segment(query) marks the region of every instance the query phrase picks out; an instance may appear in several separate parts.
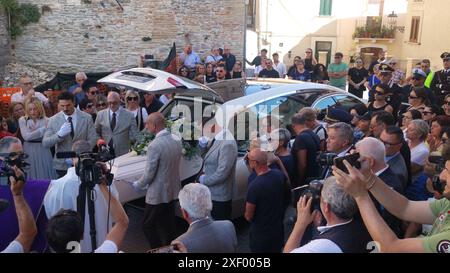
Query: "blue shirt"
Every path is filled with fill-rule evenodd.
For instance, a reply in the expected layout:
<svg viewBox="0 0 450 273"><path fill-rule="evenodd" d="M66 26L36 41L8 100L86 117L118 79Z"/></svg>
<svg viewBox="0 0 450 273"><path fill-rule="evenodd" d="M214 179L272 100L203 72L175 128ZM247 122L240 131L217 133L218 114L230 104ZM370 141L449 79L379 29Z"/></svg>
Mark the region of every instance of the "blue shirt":
<svg viewBox="0 0 450 273"><path fill-rule="evenodd" d="M193 68L195 68L197 64L201 63L200 57L194 52L190 53L192 54L187 55L186 56L184 52L180 54L180 59L184 61L184 65L192 69Z"/></svg>
<svg viewBox="0 0 450 273"><path fill-rule="evenodd" d="M311 80L311 73L305 69L303 73L298 72L298 70L297 69L293 69L293 71L288 76L292 78L293 80L306 81Z"/></svg>
<svg viewBox="0 0 450 273"><path fill-rule="evenodd" d="M75 105L78 105L82 100L86 98L86 94L84 90L83 91L76 94L75 97ZM73 93L74 92L76 88L81 87L78 83L77 84L70 86L68 90L69 93Z"/></svg>

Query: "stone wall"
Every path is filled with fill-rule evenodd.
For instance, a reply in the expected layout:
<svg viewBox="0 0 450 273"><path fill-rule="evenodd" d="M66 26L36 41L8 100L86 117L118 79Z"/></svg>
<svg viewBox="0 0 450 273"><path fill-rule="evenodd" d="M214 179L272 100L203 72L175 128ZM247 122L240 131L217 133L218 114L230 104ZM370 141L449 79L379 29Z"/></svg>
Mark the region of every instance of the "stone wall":
<svg viewBox="0 0 450 273"><path fill-rule="evenodd" d="M106 71L137 64L141 54L153 54L157 60L163 60L167 55L173 42L175 42L179 53L187 40L194 44L194 50L202 56L206 56L213 45L227 43L238 58L242 60L244 44L244 0L119 0L123 7L123 12L114 0L18 0L22 3L31 2L41 7L46 4L52 10L44 12L39 23L27 26L24 35L20 36L15 43L15 57L18 62L52 72L59 71L64 72L83 70L91 72L98 71ZM143 37L150 37L152 41L142 41Z"/></svg>
<svg viewBox="0 0 450 273"><path fill-rule="evenodd" d="M6 65L10 60L11 58L10 54L9 35L7 29L7 18L4 13L0 11L0 76L4 74L4 69Z"/></svg>

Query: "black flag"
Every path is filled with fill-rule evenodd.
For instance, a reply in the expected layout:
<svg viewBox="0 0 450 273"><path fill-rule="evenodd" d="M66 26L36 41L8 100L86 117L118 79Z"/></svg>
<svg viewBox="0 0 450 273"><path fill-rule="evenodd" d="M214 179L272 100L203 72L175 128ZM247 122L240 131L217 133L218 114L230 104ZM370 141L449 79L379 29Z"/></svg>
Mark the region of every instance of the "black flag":
<svg viewBox="0 0 450 273"><path fill-rule="evenodd" d="M176 63L176 46L174 42L173 45L167 57L162 63L160 67L160 70L165 70L163 71L169 72L173 74L177 74Z"/></svg>

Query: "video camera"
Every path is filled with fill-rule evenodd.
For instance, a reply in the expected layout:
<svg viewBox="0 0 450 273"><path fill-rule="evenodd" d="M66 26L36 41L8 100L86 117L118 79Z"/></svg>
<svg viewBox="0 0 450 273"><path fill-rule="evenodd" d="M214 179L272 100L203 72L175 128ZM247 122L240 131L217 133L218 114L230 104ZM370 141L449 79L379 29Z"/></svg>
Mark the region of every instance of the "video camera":
<svg viewBox="0 0 450 273"><path fill-rule="evenodd" d="M294 204L297 204L299 199L303 196L307 196L308 198L312 198L311 213L315 210L320 210L320 203L321 193L323 186L323 180L313 180L307 185L305 185L292 189L292 193L293 199Z"/></svg>
<svg viewBox="0 0 450 273"><path fill-rule="evenodd" d="M25 162L25 160L28 156L26 154L20 153L9 153L5 154L0 154L0 156L4 158L2 164L1 162L0 171L0 185L5 186L9 184L9 177L14 177L16 180L17 178L14 170L14 166L20 169L25 175L26 177L26 173L24 170L29 164Z"/></svg>
<svg viewBox="0 0 450 273"><path fill-rule="evenodd" d="M113 175L107 170L101 164L111 159L109 156L102 153L94 153L88 152L78 155L74 152L57 152L57 158L78 158L78 161L75 167L76 173L80 178L81 182L91 184L93 187L96 184L101 184L103 181L104 177L108 186L112 184L113 179Z"/></svg>
<svg viewBox="0 0 450 273"><path fill-rule="evenodd" d="M431 163L436 164L434 177L433 175L432 180L432 185L433 189L441 194L443 193L445 188L445 184L441 183L440 178L440 174L445 168L446 159L441 156L429 156L427 160Z"/></svg>
<svg viewBox="0 0 450 273"><path fill-rule="evenodd" d="M341 170L347 173L349 173L349 172L343 162L345 160L352 166L360 170L361 166L361 165L359 161L360 155L359 153L355 153L347 155L342 157L338 157L337 154L333 153L328 153L324 152L326 153L319 153L317 157L317 161L320 166L335 166Z"/></svg>

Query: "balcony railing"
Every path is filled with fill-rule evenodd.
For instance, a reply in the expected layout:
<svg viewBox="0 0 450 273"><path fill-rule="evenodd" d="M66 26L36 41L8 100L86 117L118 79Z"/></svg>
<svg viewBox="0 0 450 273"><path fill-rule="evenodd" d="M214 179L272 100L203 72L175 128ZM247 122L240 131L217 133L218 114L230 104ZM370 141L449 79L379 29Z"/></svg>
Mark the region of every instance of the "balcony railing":
<svg viewBox="0 0 450 273"><path fill-rule="evenodd" d="M362 38L381 39L395 39L395 25L383 24L382 17L368 17L363 21L358 21L353 36L354 39Z"/></svg>

